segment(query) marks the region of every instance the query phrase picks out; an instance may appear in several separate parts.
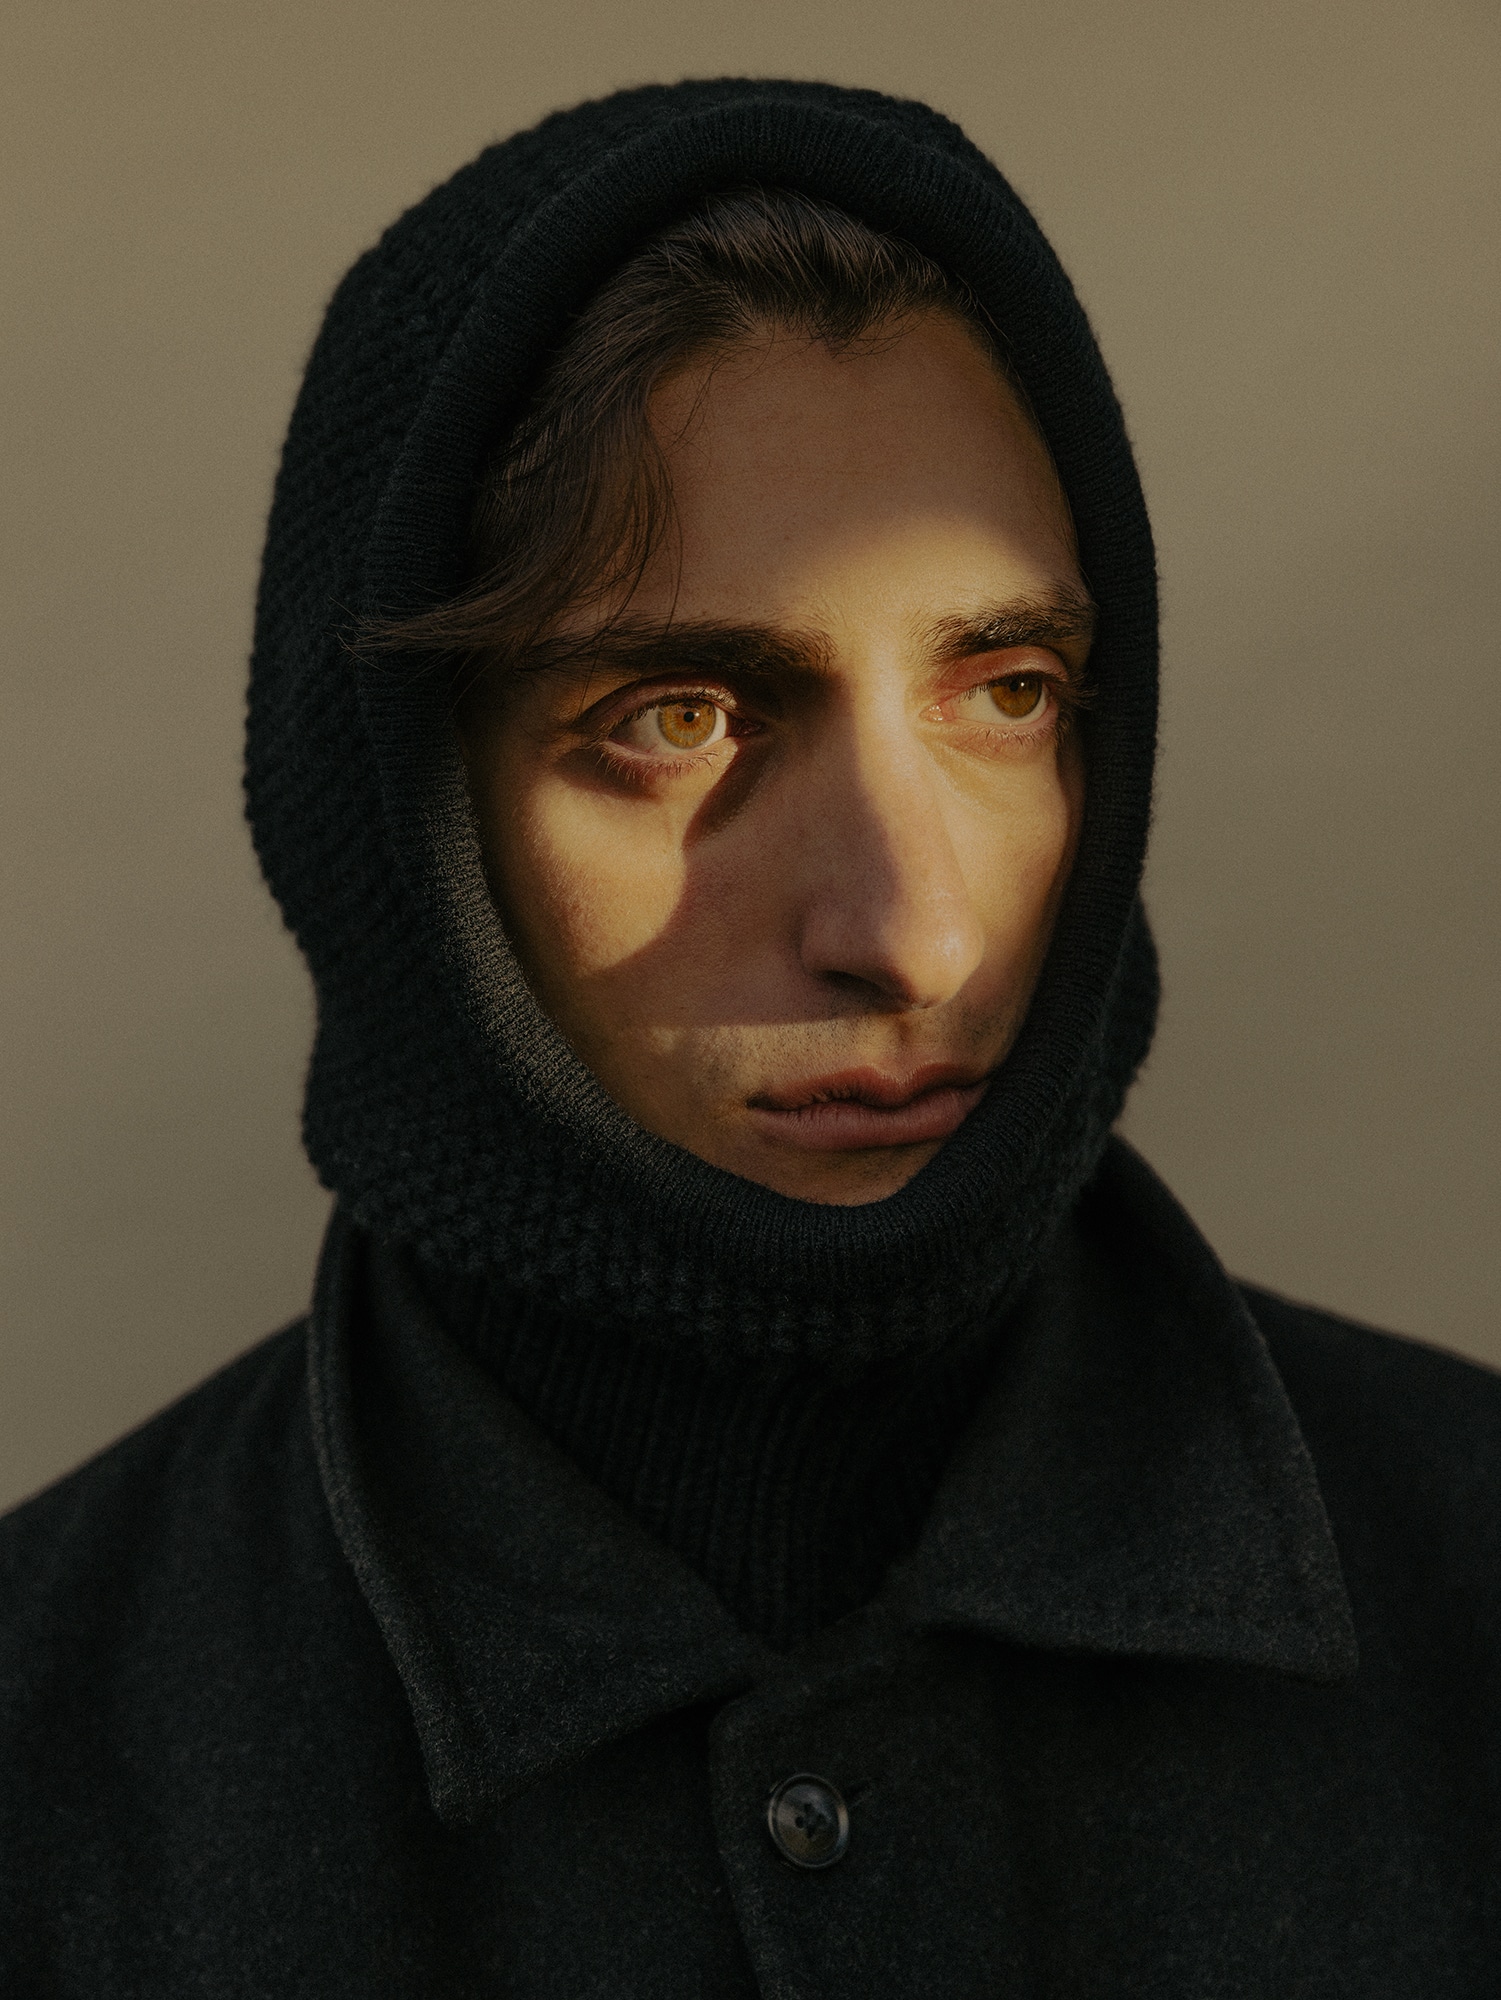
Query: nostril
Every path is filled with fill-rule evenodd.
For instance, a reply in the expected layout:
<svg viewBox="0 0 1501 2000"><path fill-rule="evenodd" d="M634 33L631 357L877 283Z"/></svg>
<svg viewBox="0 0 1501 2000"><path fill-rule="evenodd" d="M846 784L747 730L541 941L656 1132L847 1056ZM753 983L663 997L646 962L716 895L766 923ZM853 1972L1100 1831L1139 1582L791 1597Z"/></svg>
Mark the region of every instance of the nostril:
<svg viewBox="0 0 1501 2000"><path fill-rule="evenodd" d="M869 1003L878 1001L889 1004L897 998L880 981L853 973L836 970L827 970L819 975L824 982L838 991Z"/></svg>
<svg viewBox="0 0 1501 2000"><path fill-rule="evenodd" d="M844 904L831 900L811 914L804 927L801 955L805 969L826 985L857 998L916 1011L946 1003L958 993L983 960L985 945L983 930L967 905L962 912L934 910L935 898L927 898L925 905L893 912L852 898Z"/></svg>

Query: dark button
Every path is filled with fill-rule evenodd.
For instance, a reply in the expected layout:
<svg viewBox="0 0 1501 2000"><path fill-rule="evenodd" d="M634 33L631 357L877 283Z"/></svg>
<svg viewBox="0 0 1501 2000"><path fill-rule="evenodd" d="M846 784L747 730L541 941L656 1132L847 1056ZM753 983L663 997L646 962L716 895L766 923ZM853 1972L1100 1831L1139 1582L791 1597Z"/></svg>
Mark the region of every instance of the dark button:
<svg viewBox="0 0 1501 2000"><path fill-rule="evenodd" d="M797 1773L778 1784L769 1797L766 1822L774 1845L786 1860L803 1869L828 1867L842 1858L849 1843L849 1816L844 1799L831 1783L812 1773Z"/></svg>

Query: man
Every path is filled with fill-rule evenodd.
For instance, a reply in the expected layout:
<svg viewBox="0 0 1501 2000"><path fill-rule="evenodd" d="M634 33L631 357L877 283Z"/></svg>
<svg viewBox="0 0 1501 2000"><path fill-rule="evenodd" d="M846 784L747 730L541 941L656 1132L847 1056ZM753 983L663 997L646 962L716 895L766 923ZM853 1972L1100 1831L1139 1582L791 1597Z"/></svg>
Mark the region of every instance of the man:
<svg viewBox="0 0 1501 2000"><path fill-rule="evenodd" d="M248 799L263 864L319 984L307 1144L338 1202L311 1315L6 1522L3 1735L8 1991L59 1994L1477 1995L1493 1985L1496 1924L1497 1388L1484 1372L1234 1285L1151 1172L1108 1134L1152 1027L1154 963L1137 896L1150 796L1156 653L1151 541L1117 406L1068 282L1012 192L951 126L920 107L811 85L725 83L625 93L494 148L399 222L335 296L291 429L269 535L251 694Z"/></svg>

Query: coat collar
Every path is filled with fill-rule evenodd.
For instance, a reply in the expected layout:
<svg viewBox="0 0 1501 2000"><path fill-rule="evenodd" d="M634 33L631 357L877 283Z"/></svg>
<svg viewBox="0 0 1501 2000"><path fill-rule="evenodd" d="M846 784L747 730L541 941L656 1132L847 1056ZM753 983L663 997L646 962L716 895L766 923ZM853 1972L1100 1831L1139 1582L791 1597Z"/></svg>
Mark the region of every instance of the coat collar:
<svg viewBox="0 0 1501 2000"><path fill-rule="evenodd" d="M1117 1139L1013 1333L976 1422L957 1449L915 1554L890 1575L886 1593L908 1619L1049 1649L1225 1662L1336 1682L1356 1671L1353 1617L1313 1465L1266 1343L1245 1301L1189 1218L1143 1160Z"/></svg>
<svg viewBox="0 0 1501 2000"><path fill-rule="evenodd" d="M1135 1154L1118 1142L1003 1345L994 1380L947 1473L916 1551L893 1570L876 1604L884 1623L972 1632L1004 1643L1075 1652L1224 1662L1336 1681L1356 1668L1352 1616L1313 1469L1277 1372L1247 1306L1183 1211ZM734 1694L796 1666L740 1630L710 1589L555 1449L445 1335L400 1267L336 1215L324 1252L309 1342L311 1409L320 1469L335 1527L407 1691L439 1816L458 1823L478 1817L521 1784L673 1711Z"/></svg>
<svg viewBox="0 0 1501 2000"><path fill-rule="evenodd" d="M773 1656L740 1630L712 1591L584 1476L444 1333L399 1260L383 1256L336 1212L321 1261L309 1346L312 1419L320 1471L339 1539L379 1625L412 1707L435 1809L446 1820L467 1822L528 1780L663 1715L747 1687Z"/></svg>

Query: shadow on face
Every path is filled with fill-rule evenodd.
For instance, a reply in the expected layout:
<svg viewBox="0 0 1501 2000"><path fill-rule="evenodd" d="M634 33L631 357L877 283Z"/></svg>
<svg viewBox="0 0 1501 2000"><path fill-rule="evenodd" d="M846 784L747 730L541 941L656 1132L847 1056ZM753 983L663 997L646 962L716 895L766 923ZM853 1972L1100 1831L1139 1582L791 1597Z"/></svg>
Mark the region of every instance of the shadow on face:
<svg viewBox="0 0 1501 2000"><path fill-rule="evenodd" d="M1072 856L1082 801L1082 759L1070 723L1081 692L1091 622L1066 505L1044 446L993 362L967 328L936 312L852 350L775 333L688 368L657 390L650 416L673 495L676 530L624 602L576 616L574 665L518 674L464 722L464 749L491 879L507 927L538 999L615 1100L644 1127L717 1165L795 1198L848 1205L884 1198L911 1178L975 1106L1015 1038L1037 981Z"/></svg>

